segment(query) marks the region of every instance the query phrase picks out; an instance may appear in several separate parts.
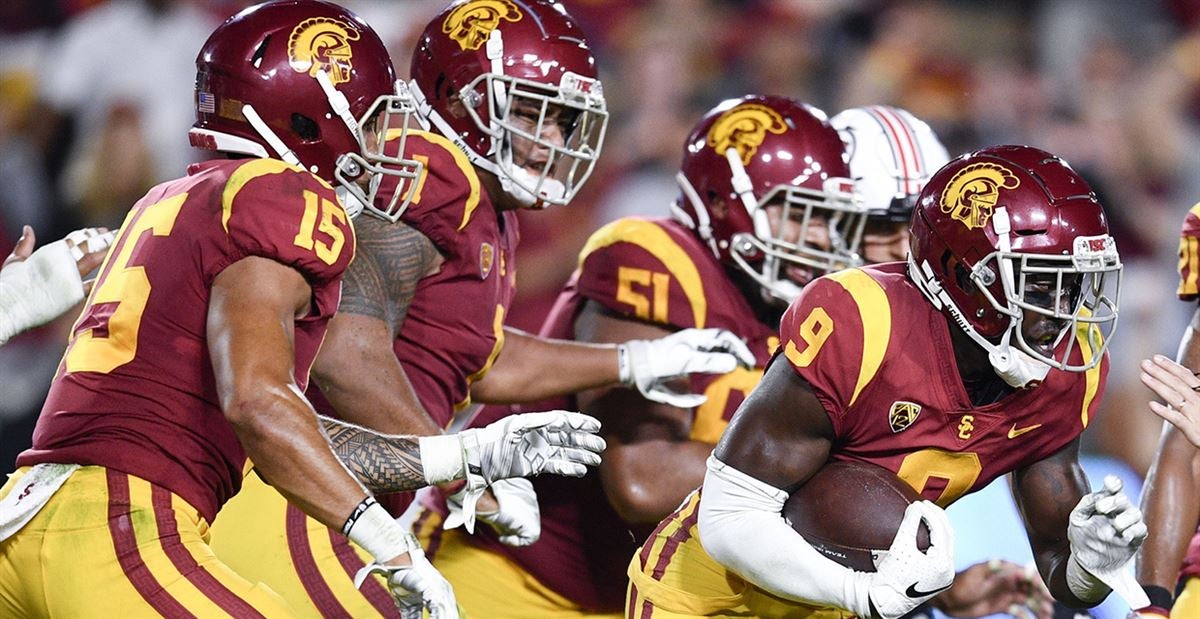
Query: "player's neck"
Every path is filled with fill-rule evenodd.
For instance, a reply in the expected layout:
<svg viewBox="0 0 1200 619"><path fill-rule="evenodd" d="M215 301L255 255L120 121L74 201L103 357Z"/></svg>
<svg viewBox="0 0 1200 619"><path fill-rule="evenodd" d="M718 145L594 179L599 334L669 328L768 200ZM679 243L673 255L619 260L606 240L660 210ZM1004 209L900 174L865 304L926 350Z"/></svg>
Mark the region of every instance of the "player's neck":
<svg viewBox="0 0 1200 619"><path fill-rule="evenodd" d="M505 211L514 210L522 207L517 200L504 190L500 181L494 174L477 167L478 174L483 188L488 195L491 204L497 215Z"/></svg>
<svg viewBox="0 0 1200 619"><path fill-rule="evenodd" d="M755 281L742 271L735 267L723 266L726 272L736 287L747 301L758 320L765 325L777 326L787 306L781 302L765 299L761 285Z"/></svg>
<svg viewBox="0 0 1200 619"><path fill-rule="evenodd" d="M948 322L947 326L949 331L959 376L972 404L976 406L984 406L995 402L1014 391L995 372L985 351L960 329Z"/></svg>

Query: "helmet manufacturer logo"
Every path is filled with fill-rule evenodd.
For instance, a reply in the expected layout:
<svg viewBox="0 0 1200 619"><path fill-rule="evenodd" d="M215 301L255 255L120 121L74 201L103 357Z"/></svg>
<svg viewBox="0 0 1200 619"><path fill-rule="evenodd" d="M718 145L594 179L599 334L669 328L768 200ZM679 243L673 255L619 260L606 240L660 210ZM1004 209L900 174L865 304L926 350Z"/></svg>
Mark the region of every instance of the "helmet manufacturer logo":
<svg viewBox="0 0 1200 619"><path fill-rule="evenodd" d="M922 408L919 404L905 401L895 401L891 407L889 413L889 421L891 429L894 433L898 433L910 427L916 420Z"/></svg>
<svg viewBox="0 0 1200 619"><path fill-rule="evenodd" d="M481 244L480 249L480 261L479 259L481 279L486 279L489 275L492 269L494 262L494 249L492 244L486 242Z"/></svg>
<svg viewBox="0 0 1200 619"><path fill-rule="evenodd" d="M315 77L318 71L325 70L332 84L336 85L350 80L353 67L351 60L353 53L349 42L359 40L360 34L355 26L347 22L331 18L319 17L304 20L293 29L289 37L288 44L289 63L293 70Z"/></svg>
<svg viewBox="0 0 1200 619"><path fill-rule="evenodd" d="M953 219L962 222L968 229L983 228L991 217L998 202L1000 189L1016 189L1021 181L1006 167L992 163L977 163L965 167L954 175L941 193L940 204L942 212L949 214Z"/></svg>
<svg viewBox="0 0 1200 619"><path fill-rule="evenodd" d="M748 164L765 139L768 133L783 134L788 128L782 116L775 110L764 105L751 103L739 105L722 114L715 122L708 132L707 145L723 155L732 147L738 154L744 166Z"/></svg>
<svg viewBox="0 0 1200 619"><path fill-rule="evenodd" d="M519 8L510 0L472 0L453 9L443 23L442 32L448 35L458 43L462 50L478 50L488 38L492 31L499 27L502 20L517 22L524 16Z"/></svg>

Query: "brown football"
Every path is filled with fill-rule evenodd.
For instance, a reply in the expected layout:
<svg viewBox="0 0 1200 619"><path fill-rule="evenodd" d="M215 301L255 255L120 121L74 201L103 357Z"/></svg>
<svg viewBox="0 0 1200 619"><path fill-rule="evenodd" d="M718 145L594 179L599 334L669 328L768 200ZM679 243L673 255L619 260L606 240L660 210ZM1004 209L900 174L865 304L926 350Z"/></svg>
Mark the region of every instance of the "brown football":
<svg viewBox="0 0 1200 619"><path fill-rule="evenodd" d="M874 554L890 547L908 504L921 498L908 484L886 469L874 465L857 462L829 462L790 496L784 507L783 515L793 528L820 552L841 565L860 571L875 572ZM918 530L918 548L924 551L929 547L928 531L923 522Z"/></svg>

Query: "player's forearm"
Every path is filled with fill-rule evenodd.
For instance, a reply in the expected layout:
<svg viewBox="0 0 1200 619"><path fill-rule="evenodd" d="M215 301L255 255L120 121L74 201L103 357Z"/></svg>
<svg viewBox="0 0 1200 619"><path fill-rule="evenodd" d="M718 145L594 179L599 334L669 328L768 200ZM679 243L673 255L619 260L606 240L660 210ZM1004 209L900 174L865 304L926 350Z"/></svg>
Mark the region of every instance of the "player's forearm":
<svg viewBox="0 0 1200 619"><path fill-rule="evenodd" d="M870 616L868 597L869 575L841 566L820 554L785 522L781 514L787 494L721 463L714 458L710 460L699 509L698 526L703 547L714 559L752 583L774 594L787 599L845 609L863 616Z"/></svg>
<svg viewBox="0 0 1200 619"><path fill-rule="evenodd" d="M367 495L367 491L350 474L333 453L312 409L294 385L258 388L252 395L234 399L226 412L248 456L263 477L301 510L326 525L339 530L346 518Z"/></svg>
<svg viewBox="0 0 1200 619"><path fill-rule="evenodd" d="M1200 520L1200 491L1196 468L1200 465L1200 454L1180 432L1167 424L1155 462L1152 467L1142 494L1142 509L1147 527L1152 533L1141 548L1137 558L1137 581L1144 586L1157 586L1173 592L1180 567L1190 540Z"/></svg>
<svg viewBox="0 0 1200 619"><path fill-rule="evenodd" d="M385 370L372 373L368 380L361 375L361 370L317 374L314 367L313 379L340 418L347 422L372 429L384 434L428 436L440 434L444 431L421 406L402 371L392 372ZM393 356L392 363L398 364Z"/></svg>
<svg viewBox="0 0 1200 619"><path fill-rule="evenodd" d="M653 524L659 522L677 508L685 496L704 481L705 461L712 452L713 444L687 440L683 441L652 440L628 444L612 444L606 449L604 462L599 469L601 480L611 504L624 521L630 524ZM662 462L670 462L671 466L664 469Z"/></svg>
<svg viewBox="0 0 1200 619"><path fill-rule="evenodd" d="M1046 585L1054 599L1065 606L1072 609L1090 608L1096 606L1103 598L1098 601L1090 602L1079 599L1072 591L1067 581L1067 569L1070 558L1069 544L1064 541L1061 548L1038 552L1035 547L1035 561Z"/></svg>
<svg viewBox="0 0 1200 619"><path fill-rule="evenodd" d="M442 430L420 403L392 347L393 337L386 322L376 317L351 312L338 313L331 321L325 341L311 369L310 376L341 419L385 434L408 435L439 435Z"/></svg>
<svg viewBox="0 0 1200 619"><path fill-rule="evenodd" d="M593 344L543 338L505 327L505 347L491 370L484 378L472 385L471 392L473 400L484 403L507 404L537 401L566 395L619 382L618 348L611 344Z"/></svg>
<svg viewBox="0 0 1200 619"><path fill-rule="evenodd" d="M376 494L415 490L427 485L421 459L419 439L413 436L385 435L342 421L322 416L319 419L328 437L334 453L369 490Z"/></svg>

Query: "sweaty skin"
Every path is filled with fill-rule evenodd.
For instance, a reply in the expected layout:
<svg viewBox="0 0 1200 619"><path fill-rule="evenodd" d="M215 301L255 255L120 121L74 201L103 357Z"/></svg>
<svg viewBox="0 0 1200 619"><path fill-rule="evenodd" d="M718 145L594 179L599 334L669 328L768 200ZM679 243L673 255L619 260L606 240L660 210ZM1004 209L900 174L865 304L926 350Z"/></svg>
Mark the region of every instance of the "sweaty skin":
<svg viewBox="0 0 1200 619"><path fill-rule="evenodd" d="M801 485L825 463L832 446L833 430L827 414L808 383L778 358L768 369L758 387L745 402L727 429L714 453L723 462L772 486L791 492ZM1071 510L1088 490L1078 459L1077 439L1059 453L1013 472L1014 492L1028 532L1038 568L1054 597L1069 607L1089 606L1072 594L1066 584L1065 570L1070 548L1066 533ZM988 394L985 400L995 401L1010 392L991 368L982 349L970 342L960 330L950 328L960 375L980 378L974 393ZM1025 328L1034 329L1041 316L1027 312Z"/></svg>
<svg viewBox="0 0 1200 619"><path fill-rule="evenodd" d="M316 415L293 380L293 321L307 313L312 291L300 273L273 260L253 256L242 259L222 271L214 280L207 322L208 342L222 409L233 426L247 454L258 470L290 501L327 526L337 529L369 494L336 457Z"/></svg>

